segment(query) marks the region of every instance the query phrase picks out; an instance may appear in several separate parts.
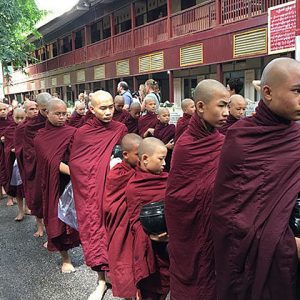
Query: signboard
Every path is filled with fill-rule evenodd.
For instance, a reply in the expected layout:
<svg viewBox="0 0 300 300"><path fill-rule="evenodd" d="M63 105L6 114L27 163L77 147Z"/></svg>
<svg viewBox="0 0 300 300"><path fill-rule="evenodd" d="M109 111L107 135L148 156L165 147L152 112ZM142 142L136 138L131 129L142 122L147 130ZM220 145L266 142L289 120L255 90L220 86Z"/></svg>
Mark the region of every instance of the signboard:
<svg viewBox="0 0 300 300"><path fill-rule="evenodd" d="M287 3L269 8L268 11L268 49L269 49L268 53L272 54L291 51L295 50L295 41L296 19L296 1L292 1Z"/></svg>

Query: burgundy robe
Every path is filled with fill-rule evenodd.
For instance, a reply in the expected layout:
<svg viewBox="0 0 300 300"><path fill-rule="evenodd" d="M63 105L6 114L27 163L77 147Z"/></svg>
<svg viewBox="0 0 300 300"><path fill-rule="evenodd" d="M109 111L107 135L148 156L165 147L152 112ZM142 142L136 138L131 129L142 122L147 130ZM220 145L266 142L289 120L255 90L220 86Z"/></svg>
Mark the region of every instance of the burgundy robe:
<svg viewBox="0 0 300 300"><path fill-rule="evenodd" d="M174 142L176 143L176 142L183 133L187 128L190 120L192 116L192 115L185 113L183 113L183 116L179 118L176 125L175 136Z"/></svg>
<svg viewBox="0 0 300 300"><path fill-rule="evenodd" d="M24 196L23 185L14 186L10 185L11 180L13 171L13 167L16 157L15 152L10 151L15 148L14 141L15 131L18 125L14 122L9 126L8 126L4 132L5 142L4 142L5 164L6 169L7 173L7 181L5 185L5 190L8 195L14 197L23 198Z"/></svg>
<svg viewBox="0 0 300 300"><path fill-rule="evenodd" d="M147 113L139 118L138 123L138 127L139 135L142 137L144 137L145 132L150 128L155 128L156 124L158 123L157 114L155 113L147 112Z"/></svg>
<svg viewBox="0 0 300 300"><path fill-rule="evenodd" d="M95 269L102 270L106 270L108 265L107 252L107 234L105 229L103 211L103 198L106 176L109 169L109 163L113 148L123 137L127 132L126 126L121 123L113 121L106 123L102 122L94 117L83 126L78 129L74 136L74 141L72 145L69 163L73 188L80 237L83 248L86 264Z"/></svg>
<svg viewBox="0 0 300 300"><path fill-rule="evenodd" d="M140 119L136 119L134 118L129 114L127 118L124 123L126 126L128 130L128 133L134 133L138 134L138 120Z"/></svg>
<svg viewBox="0 0 300 300"><path fill-rule="evenodd" d="M116 297L125 298L133 298L136 294L136 289L134 283L132 263L133 259L133 237L130 228L125 192L126 187L129 180L135 173L134 169L124 162L123 162L116 165L109 173L106 180L105 195L103 206L105 219L105 225L108 237L108 258L110 271L110 275L112 282L113 295Z"/></svg>
<svg viewBox="0 0 300 300"><path fill-rule="evenodd" d="M290 216L300 189L300 147L300 125L284 119L271 112L261 99L256 111L256 116L243 119L228 130L221 155L219 168L216 181L212 212L212 227L214 240L217 278L218 300L235 300L239 299L248 300L266 299L279 300L293 300L300 299L300 295L296 295L297 266L298 262L294 235L289 226Z"/></svg>
<svg viewBox="0 0 300 300"><path fill-rule="evenodd" d="M224 134L225 136L226 134L228 129L239 120L237 119L230 114L229 115L227 118L226 122L222 127L218 129L220 133Z"/></svg>
<svg viewBox="0 0 300 300"><path fill-rule="evenodd" d="M221 148L225 137L215 129L209 131L205 126L202 119L195 113L191 118L188 128L177 142L174 148L169 177L167 186L165 212L169 237L170 270L171 286L171 297L175 300L190 299L216 300L215 277L213 249L213 243L211 235L211 226L210 221L213 187L217 170Z"/></svg>
<svg viewBox="0 0 300 300"><path fill-rule="evenodd" d="M81 127L84 123L84 115L82 115L78 114L75 110L74 112L68 121L68 125L73 127L77 128Z"/></svg>
<svg viewBox="0 0 300 300"><path fill-rule="evenodd" d="M42 199L41 178L41 174L38 173L42 171L41 169L37 170L36 165L36 155L34 145L34 138L36 134L39 130L45 126L46 118L39 114L28 121L25 126L24 132L24 136L23 153L24 161L26 192L26 197L27 204L30 210L32 215L42 218Z"/></svg>
<svg viewBox="0 0 300 300"><path fill-rule="evenodd" d="M8 179L7 178L7 172L5 162L4 149L4 145L0 140L0 188L6 184ZM4 132L7 127L11 125L11 124L15 122L11 119L7 118L0 118L0 137L4 136Z"/></svg>
<svg viewBox="0 0 300 300"><path fill-rule="evenodd" d="M117 111L115 108L113 116L113 120L116 121L123 123L125 122L129 115L129 112L128 111L123 109L122 111Z"/></svg>
<svg viewBox="0 0 300 300"><path fill-rule="evenodd" d="M141 291L142 299L163 299L169 293L169 259L166 249L168 243L152 242L143 229L139 219L141 207L152 202L157 202L165 199L165 193L168 174L164 172L159 175L146 172L137 167L135 175L130 180L127 186L126 191L127 204L131 230L134 238L133 245L134 258L133 261L133 269L135 284ZM161 294L161 298L157 297Z"/></svg>
<svg viewBox="0 0 300 300"><path fill-rule="evenodd" d="M61 221L58 217L58 204L60 195L62 194L67 184L70 180L70 176L60 173L59 168L61 161L68 163L68 148L76 129L67 125L60 127L56 127L47 121L45 128L39 130L34 139L34 145L37 158L37 169L42 168L41 175L42 198L43 214L44 222L48 238L48 251L66 251L79 245L79 233Z"/></svg>
<svg viewBox="0 0 300 300"><path fill-rule="evenodd" d="M88 109L86 113L83 117L83 123L82 125L86 124L88 121L94 117L94 115L90 109Z"/></svg>

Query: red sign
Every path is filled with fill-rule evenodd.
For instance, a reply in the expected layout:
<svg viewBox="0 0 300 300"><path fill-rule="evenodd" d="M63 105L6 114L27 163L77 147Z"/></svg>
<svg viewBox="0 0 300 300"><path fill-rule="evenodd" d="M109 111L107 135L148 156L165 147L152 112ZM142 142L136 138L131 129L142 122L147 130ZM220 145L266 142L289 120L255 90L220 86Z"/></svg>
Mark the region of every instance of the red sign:
<svg viewBox="0 0 300 300"><path fill-rule="evenodd" d="M291 51L295 50L295 41L296 19L296 1L292 1L287 3L269 8L268 15L268 36L269 54Z"/></svg>

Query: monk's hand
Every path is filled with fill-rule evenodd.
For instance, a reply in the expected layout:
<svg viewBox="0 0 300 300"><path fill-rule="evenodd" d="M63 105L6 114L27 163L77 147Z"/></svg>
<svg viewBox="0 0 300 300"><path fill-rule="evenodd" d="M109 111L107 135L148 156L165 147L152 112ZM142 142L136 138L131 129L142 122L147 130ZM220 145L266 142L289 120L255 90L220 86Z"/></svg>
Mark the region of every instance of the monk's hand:
<svg viewBox="0 0 300 300"><path fill-rule="evenodd" d="M4 143L5 139L4 135L3 137L2 135L1 138L0 138L2 143Z"/></svg>
<svg viewBox="0 0 300 300"><path fill-rule="evenodd" d="M150 239L157 242L168 242L169 238L168 234L167 233L166 231L165 233L157 234L158 235L154 234L150 234Z"/></svg>
<svg viewBox="0 0 300 300"><path fill-rule="evenodd" d="M11 152L15 152L15 148L13 148L12 147Z"/></svg>
<svg viewBox="0 0 300 300"><path fill-rule="evenodd" d="M165 145L167 148L167 149L172 150L174 147L174 143L172 140L170 141Z"/></svg>
<svg viewBox="0 0 300 300"><path fill-rule="evenodd" d="M154 132L154 128L148 128L144 135L144 137L153 136Z"/></svg>
<svg viewBox="0 0 300 300"><path fill-rule="evenodd" d="M296 237L295 237L297 249L298 259L300 259L300 238Z"/></svg>

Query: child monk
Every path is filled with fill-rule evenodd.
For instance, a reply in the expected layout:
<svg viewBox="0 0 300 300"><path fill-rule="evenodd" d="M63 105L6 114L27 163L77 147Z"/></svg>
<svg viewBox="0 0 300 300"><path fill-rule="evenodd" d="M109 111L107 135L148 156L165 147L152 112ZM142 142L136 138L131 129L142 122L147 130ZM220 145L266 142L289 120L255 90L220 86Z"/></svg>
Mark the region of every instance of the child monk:
<svg viewBox="0 0 300 300"><path fill-rule="evenodd" d="M164 200L167 180L167 173L163 171L165 164L165 158L167 154L167 149L163 142L153 137L150 137L143 140L138 149L138 153L140 161L140 167L137 167L136 173L130 180L127 186L126 191L127 204L131 230L133 235L133 268L134 280L136 287L141 291L141 299L165 299L169 291L169 261L166 249L167 233L163 233L159 235L149 235L145 233L140 222L139 217L140 211L143 205Z"/></svg>
<svg viewBox="0 0 300 300"><path fill-rule="evenodd" d="M170 120L170 113L168 109L166 108L159 108L157 112L158 123L155 127L153 134L153 136L161 140L166 146L168 150L166 160L165 172L170 170L170 165L171 161L172 151L174 147L175 128L175 124L169 124Z"/></svg>
<svg viewBox="0 0 300 300"><path fill-rule="evenodd" d="M108 269L107 246L107 235L104 222L103 205L103 201L106 175L109 170L109 163L113 148L115 147L127 132L127 128L124 124L112 120L114 109L113 98L107 91L98 91L92 94L90 109L92 113L93 117L89 119L85 125L77 129L71 149L70 159L69 163L73 188L75 204L77 215L78 227L86 264L98 273L98 285L95 291L90 295L89 300L101 299L107 289L105 278L105 273Z"/></svg>
<svg viewBox="0 0 300 300"><path fill-rule="evenodd" d="M82 126L83 124L83 118L85 114L85 103L80 101L76 101L75 104L75 109L73 113L68 121L68 125L74 127L78 128Z"/></svg>
<svg viewBox="0 0 300 300"><path fill-rule="evenodd" d="M124 123L126 126L128 130L128 133L134 133L138 134L138 121L140 117L141 110L141 106L139 102L133 102L130 107L129 110L129 114L127 118Z"/></svg>
<svg viewBox="0 0 300 300"><path fill-rule="evenodd" d="M186 99L184 99L181 103L181 108L183 112L183 116L179 118L176 125L175 136L174 142L176 142L178 139L187 128L190 120L195 111L195 104L193 100L188 98Z"/></svg>
<svg viewBox="0 0 300 300"><path fill-rule="evenodd" d="M124 100L123 96L119 95L117 95L114 99L114 109L113 120L116 121L123 123L124 123L128 116L129 115L127 110L123 109L124 107Z"/></svg>
<svg viewBox="0 0 300 300"><path fill-rule="evenodd" d="M0 145L0 200L3 196L2 189L6 183L7 181L7 171L5 166L4 149L4 132L7 127L13 123L12 119L8 118L8 105L5 104L0 102L0 140L1 138ZM8 205L13 205L13 203L9 202Z"/></svg>
<svg viewBox="0 0 300 300"><path fill-rule="evenodd" d="M7 173L7 182L5 186L5 190L8 196L8 200L7 205L13 202L13 198L17 198L18 209L18 213L15 219L17 221L22 221L24 217L24 206L23 199L24 195L23 186L21 182L18 185L18 182L11 183L14 168L14 164L16 159L15 150L14 139L16 127L25 120L25 111L20 108L15 108L13 112L13 123L8 127L6 129L4 133L4 144L5 162Z"/></svg>
<svg viewBox="0 0 300 300"><path fill-rule="evenodd" d="M146 112L146 114L139 118L138 125L139 135L144 138L148 136L149 135L153 135L153 132L155 127L158 122L156 112L156 104L155 100L151 97L146 97L144 100Z"/></svg>
<svg viewBox="0 0 300 300"><path fill-rule="evenodd" d="M142 140L139 135L131 133L126 135L122 140L121 145L123 152L123 161L115 166L109 173L106 180L106 185L104 202L103 206L105 217L105 224L108 236L108 257L113 293L114 297L127 298L132 299L136 294L136 289L134 282L132 265L133 255L133 238L130 227L125 194L127 184L130 179L135 173L134 169L138 163L138 147Z"/></svg>
<svg viewBox="0 0 300 300"><path fill-rule="evenodd" d="M70 173L67 163L69 159L69 145L77 128L68 126L65 124L67 116L67 108L65 103L59 99L52 99L47 106L47 119L45 128L39 130L34 139L34 145L37 158L37 169L40 170L42 193L42 202L44 223L48 237L47 250L60 252L62 259L62 264L61 269L62 273L70 273L75 271L67 251L79 245L79 233L61 221L58 217L58 207L59 199L70 179Z"/></svg>

